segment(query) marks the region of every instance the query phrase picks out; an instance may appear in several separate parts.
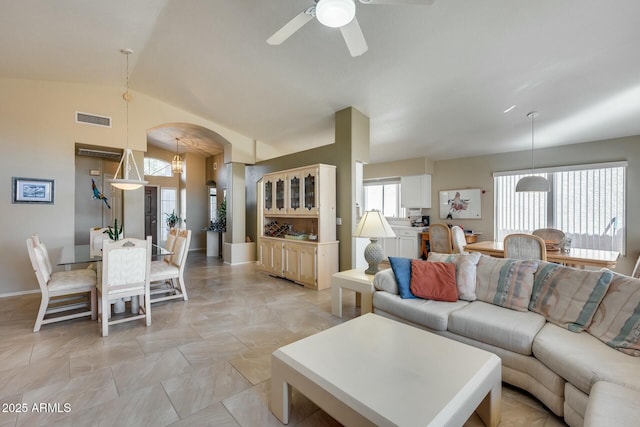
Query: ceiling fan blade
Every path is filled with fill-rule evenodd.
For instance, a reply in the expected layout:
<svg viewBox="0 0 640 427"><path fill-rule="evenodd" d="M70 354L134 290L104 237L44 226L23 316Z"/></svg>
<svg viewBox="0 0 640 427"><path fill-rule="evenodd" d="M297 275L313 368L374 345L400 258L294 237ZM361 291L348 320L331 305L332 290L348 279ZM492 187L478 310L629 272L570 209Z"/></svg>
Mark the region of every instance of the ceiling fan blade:
<svg viewBox="0 0 640 427"><path fill-rule="evenodd" d="M358 22L355 16L352 21L346 25L339 28L352 57L360 56L368 50L368 46Z"/></svg>
<svg viewBox="0 0 640 427"><path fill-rule="evenodd" d="M306 10L297 15L286 24L267 39L267 43L271 45L279 45L289 38L293 34L297 31L308 22L313 19L313 16L307 13L307 8Z"/></svg>
<svg viewBox="0 0 640 427"><path fill-rule="evenodd" d="M392 5L401 5L405 4L414 5L432 5L435 0L359 0L360 3L365 4L369 4Z"/></svg>

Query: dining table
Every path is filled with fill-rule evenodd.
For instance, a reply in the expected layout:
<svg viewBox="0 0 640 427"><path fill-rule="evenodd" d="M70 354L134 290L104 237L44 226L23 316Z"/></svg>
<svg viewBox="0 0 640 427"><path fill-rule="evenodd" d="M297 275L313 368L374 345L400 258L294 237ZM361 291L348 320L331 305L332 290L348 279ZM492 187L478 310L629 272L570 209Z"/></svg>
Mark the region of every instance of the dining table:
<svg viewBox="0 0 640 427"><path fill-rule="evenodd" d="M616 265L620 252L614 251L578 248L571 247L567 252L559 250L555 251L546 251L547 261L582 268L589 266L613 269ZM504 247L503 242L486 241L465 245L465 250L469 252L479 252L491 256L504 258Z"/></svg>
<svg viewBox="0 0 640 427"><path fill-rule="evenodd" d="M58 259L57 265L64 266L66 270L70 269L72 265L96 263L97 269L98 282L101 280L101 269L102 255L91 254L89 243L81 245L73 245L63 246L62 250ZM152 250L151 259L158 259L174 253L165 248L152 243L151 252ZM115 302L113 311L116 313L120 313L124 312L124 300ZM137 313L139 308L138 297L132 297L131 302L131 313Z"/></svg>

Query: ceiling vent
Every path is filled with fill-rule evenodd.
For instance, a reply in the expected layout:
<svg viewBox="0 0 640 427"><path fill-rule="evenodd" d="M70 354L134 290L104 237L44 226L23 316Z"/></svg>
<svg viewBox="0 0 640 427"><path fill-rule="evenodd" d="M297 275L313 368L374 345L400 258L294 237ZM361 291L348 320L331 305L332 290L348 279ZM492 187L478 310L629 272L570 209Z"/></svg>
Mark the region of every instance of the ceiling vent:
<svg viewBox="0 0 640 427"><path fill-rule="evenodd" d="M104 127L111 127L111 117L104 116L100 116L93 114L85 113L76 111L76 122L81 123Z"/></svg>
<svg viewBox="0 0 640 427"><path fill-rule="evenodd" d="M77 155L82 156L95 157L114 160L119 160L122 155L122 151L120 150L115 151L103 150L81 147L77 148Z"/></svg>

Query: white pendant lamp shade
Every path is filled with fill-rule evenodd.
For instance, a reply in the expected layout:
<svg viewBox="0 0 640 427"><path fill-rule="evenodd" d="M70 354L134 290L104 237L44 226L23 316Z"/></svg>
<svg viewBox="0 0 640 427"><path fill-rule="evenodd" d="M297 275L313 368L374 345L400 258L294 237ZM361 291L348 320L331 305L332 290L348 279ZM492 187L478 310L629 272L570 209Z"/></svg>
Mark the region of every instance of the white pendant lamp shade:
<svg viewBox="0 0 640 427"><path fill-rule="evenodd" d="M550 185L548 180L541 176L532 175L521 178L518 182L516 186L516 192L550 192Z"/></svg>
<svg viewBox="0 0 640 427"><path fill-rule="evenodd" d="M134 52L130 49L122 49L121 52L126 55L126 92L122 95L126 103L126 147L113 179L106 181L116 188L123 190L134 190L146 185L149 181L144 181L141 176L131 149L129 147L128 135L129 133L129 103L131 98L129 92L129 55ZM137 179L132 179L130 176L130 170L135 169ZM123 172L123 178L117 178L121 169Z"/></svg>
<svg viewBox="0 0 640 427"><path fill-rule="evenodd" d="M142 181L132 150L130 148L126 148L116 171L115 176L117 177L122 168L123 174L123 178L115 178L107 181L114 187L123 190L134 190L139 188L148 183L148 181ZM137 179L131 179L130 177L131 165L133 165L133 169L135 169Z"/></svg>
<svg viewBox="0 0 640 427"><path fill-rule="evenodd" d="M176 138L176 154L173 158L172 163L172 169L173 173L175 173L179 174L183 172L183 160L179 154L178 149L179 138Z"/></svg>
<svg viewBox="0 0 640 427"><path fill-rule="evenodd" d="M550 192L550 185L548 180L541 176L533 175L534 171L534 123L535 117L539 114L536 112L531 112L526 115L531 119L532 126L531 161L531 175L521 178L516 185L516 192Z"/></svg>
<svg viewBox="0 0 640 427"><path fill-rule="evenodd" d="M352 0L318 0L316 7L316 16L319 22L326 26L334 28L341 27L352 21L355 16L356 5Z"/></svg>

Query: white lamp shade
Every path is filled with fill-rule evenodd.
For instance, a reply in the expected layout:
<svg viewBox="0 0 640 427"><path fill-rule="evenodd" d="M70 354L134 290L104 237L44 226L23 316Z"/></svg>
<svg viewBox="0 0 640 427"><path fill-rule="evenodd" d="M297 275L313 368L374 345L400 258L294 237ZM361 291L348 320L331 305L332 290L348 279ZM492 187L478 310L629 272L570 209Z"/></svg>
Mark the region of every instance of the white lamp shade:
<svg viewBox="0 0 640 427"><path fill-rule="evenodd" d="M387 221L380 211L373 210L371 211L366 211L362 217L353 235L355 237L379 238L388 237L397 237Z"/></svg>
<svg viewBox="0 0 640 427"><path fill-rule="evenodd" d="M319 0L316 6L316 16L319 22L326 26L334 28L341 27L352 21L355 16L356 5L352 0Z"/></svg>
<svg viewBox="0 0 640 427"><path fill-rule="evenodd" d="M519 180L516 186L516 192L550 192L550 185L548 180L541 176L532 175L530 176L525 176Z"/></svg>

